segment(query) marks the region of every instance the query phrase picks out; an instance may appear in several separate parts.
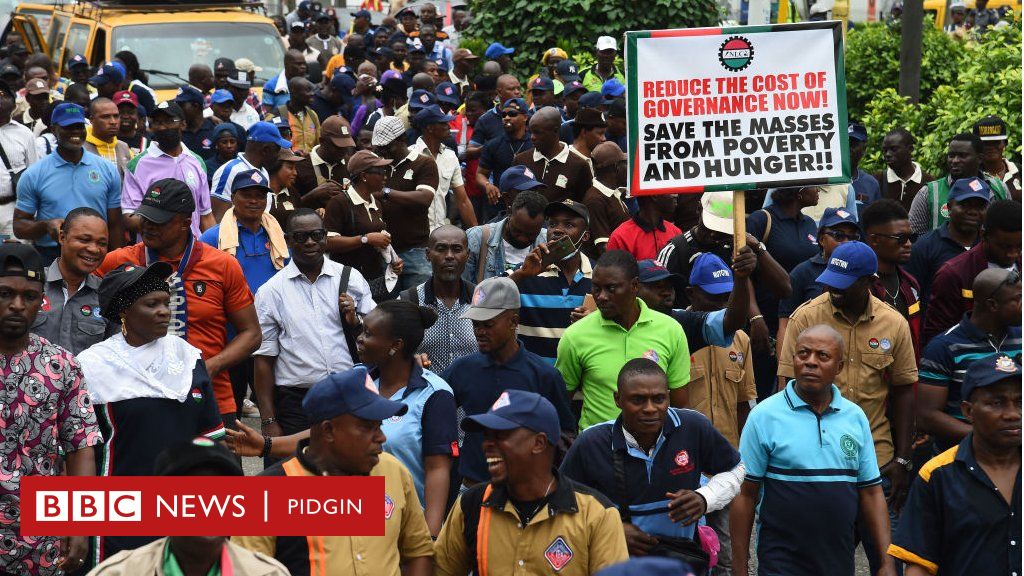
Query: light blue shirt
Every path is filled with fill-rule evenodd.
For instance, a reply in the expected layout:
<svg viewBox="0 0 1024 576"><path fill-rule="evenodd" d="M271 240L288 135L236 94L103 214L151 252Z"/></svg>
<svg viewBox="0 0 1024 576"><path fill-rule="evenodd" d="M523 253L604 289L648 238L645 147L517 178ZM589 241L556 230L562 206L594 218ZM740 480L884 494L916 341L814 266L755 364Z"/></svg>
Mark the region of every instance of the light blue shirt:
<svg viewBox="0 0 1024 576"><path fill-rule="evenodd" d="M78 164L69 163L56 152L41 159L25 170L18 183L16 209L33 215L36 221L64 218L72 209L83 206L93 208L106 218L108 209L121 208L121 179L117 168L113 163L85 150ZM56 247L57 243L47 234L35 241L37 246Z"/></svg>
<svg viewBox="0 0 1024 576"><path fill-rule="evenodd" d="M251 165L245 157L244 153L240 152L235 159L230 160L221 165L214 174L211 180L210 197L225 202L231 202L232 191L231 190L234 179L241 173L246 171L255 169L255 166ZM269 180L269 174L265 168L260 168L261 173Z"/></svg>

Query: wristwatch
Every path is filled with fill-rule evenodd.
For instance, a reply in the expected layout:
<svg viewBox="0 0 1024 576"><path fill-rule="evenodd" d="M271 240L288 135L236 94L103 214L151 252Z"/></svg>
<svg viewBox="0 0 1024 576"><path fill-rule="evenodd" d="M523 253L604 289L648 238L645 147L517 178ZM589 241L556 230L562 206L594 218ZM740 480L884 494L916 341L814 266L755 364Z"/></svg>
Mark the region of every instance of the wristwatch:
<svg viewBox="0 0 1024 576"><path fill-rule="evenodd" d="M362 235L360 239L362 245L363 244L368 244L368 239L367 235Z"/></svg>
<svg viewBox="0 0 1024 576"><path fill-rule="evenodd" d="M912 471L913 467L913 463L909 460L905 459L901 457L895 457L894 461L904 467L908 472Z"/></svg>
<svg viewBox="0 0 1024 576"><path fill-rule="evenodd" d="M767 248L763 242L759 242L758 245L757 249L757 253L758 255L762 253L767 252Z"/></svg>
<svg viewBox="0 0 1024 576"><path fill-rule="evenodd" d="M383 195L383 200L387 201L389 198L391 191L392 190L388 187L384 187L382 191Z"/></svg>

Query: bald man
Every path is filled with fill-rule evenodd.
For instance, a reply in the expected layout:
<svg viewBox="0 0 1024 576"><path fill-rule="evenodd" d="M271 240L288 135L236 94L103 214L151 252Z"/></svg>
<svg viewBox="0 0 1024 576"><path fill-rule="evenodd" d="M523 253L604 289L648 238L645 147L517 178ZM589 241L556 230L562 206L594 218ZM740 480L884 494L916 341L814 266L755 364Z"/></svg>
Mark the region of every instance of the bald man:
<svg viewBox="0 0 1024 576"><path fill-rule="evenodd" d="M205 95L209 95L215 86L215 77L212 69L204 64L198 63L190 66L188 70L188 78L189 84L196 88Z"/></svg>
<svg viewBox="0 0 1024 576"><path fill-rule="evenodd" d="M604 142L593 148L591 156L594 172L594 176L591 188L584 194L583 203L587 206L590 216L589 228L592 240L588 241L583 250L590 258L595 259L603 253L611 233L631 216L622 200L626 179L627 155L613 142Z"/></svg>
<svg viewBox="0 0 1024 576"><path fill-rule="evenodd" d="M561 113L557 108L548 106L537 110L529 121L529 130L534 149L516 154L512 165L524 165L532 170L536 178L546 185L544 194L551 202L560 202L568 199L582 201L587 191L591 188L593 177L590 167L585 159L571 152L569 146L559 140L559 129L561 125Z"/></svg>
<svg viewBox="0 0 1024 576"><path fill-rule="evenodd" d="M306 154L319 143L320 120L314 110L308 106L312 103L314 88L314 84L304 77L300 76L290 78L287 83L290 95L289 101L283 106L270 110L265 119L269 121L276 116L286 116L291 129L292 135L291 139L293 152L302 154Z"/></svg>
<svg viewBox="0 0 1024 576"><path fill-rule="evenodd" d="M496 105L482 114L474 125L474 131L466 151L464 160L479 159L483 147L488 141L501 135L505 129L500 108L501 104L512 98L522 98L522 90L519 80L513 75L505 74L498 77L496 83ZM485 71L488 65L484 64Z"/></svg>
<svg viewBox="0 0 1024 576"><path fill-rule="evenodd" d="M1019 274L1000 268L990 268L980 272L973 282L974 308L953 328L935 337L928 343L922 356L917 401L915 407L918 429L930 435L935 445L935 453L940 453L959 443L971 430L971 424L966 421L961 411L961 389L965 373L970 363L996 355L1004 355L1019 359L1022 352L1021 308L1021 283Z"/></svg>
<svg viewBox="0 0 1024 576"><path fill-rule="evenodd" d="M755 509L760 498L760 526L757 545L758 562L761 573L813 576L821 575L854 576L855 524L859 516L872 536L877 554L884 558L890 539L889 522L870 426L862 409L844 398L833 381L843 368L845 344L841 335L828 325L814 325L797 335L792 360L795 376L781 392L756 405L748 417L740 442L741 457L746 467L746 477L737 496L731 503L731 531L734 573L746 573L749 560L749 545ZM896 576L893 558L886 558L875 574L883 576Z"/></svg>

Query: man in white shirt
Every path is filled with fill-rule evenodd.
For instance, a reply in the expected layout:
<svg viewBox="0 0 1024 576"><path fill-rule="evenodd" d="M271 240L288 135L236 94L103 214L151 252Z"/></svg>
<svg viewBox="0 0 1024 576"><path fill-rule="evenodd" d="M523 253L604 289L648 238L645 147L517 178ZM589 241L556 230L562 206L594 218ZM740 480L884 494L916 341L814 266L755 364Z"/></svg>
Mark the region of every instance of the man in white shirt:
<svg viewBox="0 0 1024 576"><path fill-rule="evenodd" d="M414 123L421 131L422 135L410 150L433 157L438 169L439 183L434 193L434 198L428 210L429 229L432 231L446 223L447 212L446 201L449 192L454 193L454 202L464 226L471 227L476 225L476 217L465 189L460 160L454 151L444 145L442 141L449 138L449 123L455 116L447 115L436 105L431 105L418 112L414 118Z"/></svg>
<svg viewBox="0 0 1024 576"><path fill-rule="evenodd" d="M0 237L5 239L13 236L13 221L14 203L16 199L14 187L12 185L12 177L16 177L38 159L33 131L19 123L11 121L15 106L16 92L5 83L0 82L0 148L4 151L0 161L0 210Z"/></svg>
<svg viewBox="0 0 1024 576"><path fill-rule="evenodd" d="M259 113L246 101L251 87L251 83L247 71L236 70L229 75L226 79L228 86L228 90L231 92L234 99L234 110L230 116L230 120L248 130L252 125L261 120Z"/></svg>

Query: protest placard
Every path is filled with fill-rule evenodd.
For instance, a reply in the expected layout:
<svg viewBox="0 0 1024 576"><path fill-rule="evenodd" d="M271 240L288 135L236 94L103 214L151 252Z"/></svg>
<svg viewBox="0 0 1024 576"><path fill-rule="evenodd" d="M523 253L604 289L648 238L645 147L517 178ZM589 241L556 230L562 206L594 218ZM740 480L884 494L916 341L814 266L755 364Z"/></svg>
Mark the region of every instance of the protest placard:
<svg viewBox="0 0 1024 576"><path fill-rule="evenodd" d="M632 195L703 192L850 182L841 22L816 22L797 24L627 32L626 38L629 186Z"/></svg>

